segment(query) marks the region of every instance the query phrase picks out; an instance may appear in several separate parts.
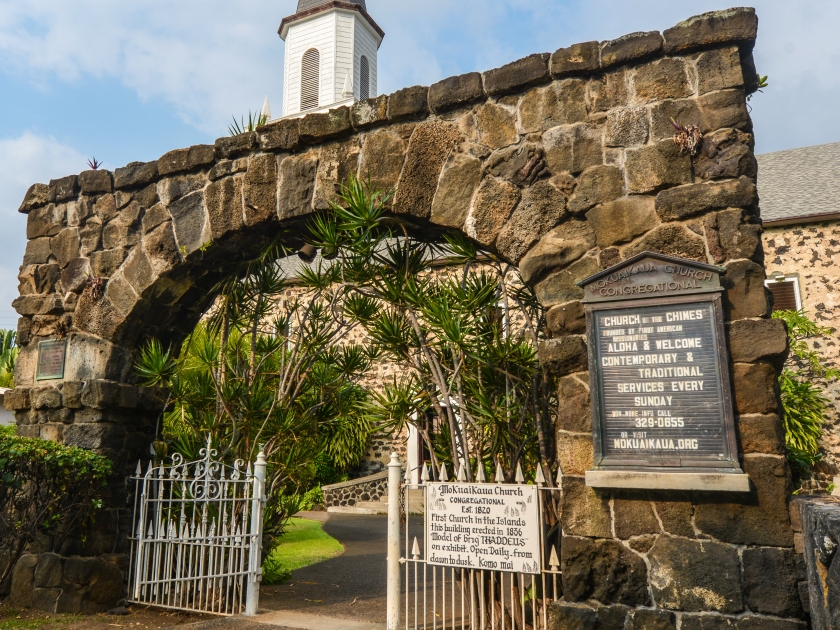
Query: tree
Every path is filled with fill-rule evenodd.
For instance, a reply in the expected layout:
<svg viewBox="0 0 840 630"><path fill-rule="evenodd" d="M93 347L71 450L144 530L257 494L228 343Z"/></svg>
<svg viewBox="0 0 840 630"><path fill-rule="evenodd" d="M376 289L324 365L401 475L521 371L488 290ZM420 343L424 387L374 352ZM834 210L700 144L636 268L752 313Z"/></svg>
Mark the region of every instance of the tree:
<svg viewBox="0 0 840 630"><path fill-rule="evenodd" d="M804 311L775 311L772 317L784 320L787 326L791 355L779 378L783 407L783 420L788 456L798 476L806 474L810 467L821 459L820 440L831 402L824 396L824 389L815 382L837 380L840 376L840 370L829 366L824 355L810 346L806 340L831 334L833 330L820 326L808 318Z"/></svg>
<svg viewBox="0 0 840 630"><path fill-rule="evenodd" d="M195 460L208 435L224 461L254 461L262 444L268 462L263 554L270 553L290 516L299 510L303 496L314 479L318 460L324 452L337 466L345 468L356 464L365 453L371 428L368 416L363 411L368 393L356 383L368 369L372 356L363 348L347 341L352 324L337 308L333 288L335 271L324 265L304 269L297 285L300 295L289 299L290 284L278 261L289 253L279 240L271 242L258 257L236 268L217 286L218 300L212 313L197 327L178 354L152 340L142 351L137 370L146 386L163 386L169 393L163 428L164 444Z"/></svg>
<svg viewBox="0 0 840 630"><path fill-rule="evenodd" d="M390 196L372 189L370 185L351 177L341 189L341 200L311 223L310 243L334 263L344 312L362 325L370 339L371 352L399 365L402 374L373 395L368 409L373 421L398 433L411 423L427 446L436 469L442 461L464 466L466 478L472 480L473 470L494 460L502 465L509 480L521 464L541 464L547 479L554 462L549 435L552 388L536 357L536 344L543 335L544 314L531 290L520 281L516 269L459 234L431 234L421 238L409 222L386 212ZM444 260L451 266L447 273L437 273L434 266Z"/></svg>

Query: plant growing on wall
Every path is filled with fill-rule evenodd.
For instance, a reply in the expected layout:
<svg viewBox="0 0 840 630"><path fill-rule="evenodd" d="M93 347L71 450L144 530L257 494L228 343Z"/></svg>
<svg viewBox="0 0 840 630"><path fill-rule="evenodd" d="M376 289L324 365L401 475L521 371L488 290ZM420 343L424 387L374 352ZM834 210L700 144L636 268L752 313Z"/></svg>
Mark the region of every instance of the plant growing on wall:
<svg viewBox="0 0 840 630"><path fill-rule="evenodd" d="M412 235L410 223L387 214L389 196L373 190L370 185L351 177L341 189L341 200L311 223L311 244L334 262L342 292L342 309L362 325L370 339L371 352L399 365L402 373L374 395L368 409L374 421L398 433L411 423L425 444L436 469L441 462L464 463L470 481L478 463L500 462L511 479L520 463L526 471L540 463L548 479L553 462L549 440L551 386L536 357L536 343L542 335L543 313L532 292L519 281L517 270L462 236L446 234L424 239ZM434 267L444 259L450 268L441 274Z"/></svg>
<svg viewBox="0 0 840 630"><path fill-rule="evenodd" d="M325 453L334 465L343 469L356 464L364 454L370 431L369 419L362 411L368 395L357 383L370 365L371 356L361 347L346 341L352 324L336 310L332 272L324 268L306 269L296 286L302 295L290 299L290 284L276 261L287 253L278 243L272 243L260 256L238 267L217 287L218 297L215 310L192 334L178 354L152 341L143 349L136 369L145 385L165 387L171 397L164 417L163 436L168 447L194 460L209 436L223 460L254 460L262 444L268 461L263 553L270 554L289 517L300 509L318 469L319 460Z"/></svg>
<svg viewBox="0 0 840 630"><path fill-rule="evenodd" d="M831 329L820 326L808 318L804 311L775 311L772 317L786 321L791 355L779 378L783 407L783 420L789 459L798 476L805 474L811 466L821 459L820 440L830 407L830 402L824 395L824 389L816 382L837 380L840 376L840 370L830 367L823 354L809 345L807 340L825 336L833 333Z"/></svg>
<svg viewBox="0 0 840 630"><path fill-rule="evenodd" d="M247 123L243 115L239 122L233 115L233 122L228 128L230 136L235 136L254 131L259 127L265 125L268 121L268 115L260 113L261 114L255 114L249 111L247 121Z"/></svg>

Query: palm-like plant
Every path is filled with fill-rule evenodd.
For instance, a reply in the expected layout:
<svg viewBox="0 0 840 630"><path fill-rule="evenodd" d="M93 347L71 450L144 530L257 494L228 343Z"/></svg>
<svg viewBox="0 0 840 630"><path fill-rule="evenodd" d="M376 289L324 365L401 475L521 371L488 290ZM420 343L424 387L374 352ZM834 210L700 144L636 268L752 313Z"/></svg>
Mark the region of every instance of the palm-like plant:
<svg viewBox="0 0 840 630"><path fill-rule="evenodd" d="M136 369L145 385L166 387L171 398L164 417L163 436L175 450L195 459L209 436L223 459L252 461L263 444L268 464L266 516L264 530L264 553L269 554L290 516L297 511L316 474L317 461L326 453L338 468L347 468L357 463L365 453L371 429L368 416L362 412L368 395L356 382L369 367L371 356L362 348L345 342L352 325L334 306L332 272L322 267L303 274L300 298L279 302L281 295L288 295L289 286L276 260L286 252L278 243L272 243L260 256L239 266L217 288L219 296L214 312L195 330L177 355L152 340L143 350Z"/></svg>
<svg viewBox="0 0 840 630"><path fill-rule="evenodd" d="M244 115L238 122L234 115L232 118L232 124L228 126L228 129L230 136L236 136L241 134L255 131L259 127L268 123L268 115L260 113L257 114L253 113L249 110L247 121L245 120Z"/></svg>
<svg viewBox="0 0 840 630"><path fill-rule="evenodd" d="M14 370L16 359L19 353L19 349L16 345L16 331L0 329L0 387L6 388L10 388L14 387Z"/></svg>
<svg viewBox="0 0 840 630"><path fill-rule="evenodd" d="M396 363L403 373L374 395L368 409L375 422L399 432L410 422L428 447L435 468L442 460L465 465L468 479L479 462L499 461L511 478L520 463L541 464L548 479L553 462L548 436L550 395L549 379L537 363L535 346L542 333L543 313L530 290L520 282L516 270L460 235L447 234L435 241L412 236L410 224L387 213L388 195L372 190L370 185L352 178L342 187L341 202L332 204L331 211L317 217L311 224L311 244L332 258L341 287L343 310L366 329L374 353ZM444 257L458 272L438 275L433 268Z"/></svg>
<svg viewBox="0 0 840 630"><path fill-rule="evenodd" d="M821 459L820 440L830 407L830 401L823 394L825 390L816 382L837 380L840 376L840 370L829 366L824 355L807 343L807 339L829 335L833 330L821 326L808 318L804 311L775 311L772 317L786 321L791 355L779 379L783 406L783 420L789 457L795 469L801 474Z"/></svg>

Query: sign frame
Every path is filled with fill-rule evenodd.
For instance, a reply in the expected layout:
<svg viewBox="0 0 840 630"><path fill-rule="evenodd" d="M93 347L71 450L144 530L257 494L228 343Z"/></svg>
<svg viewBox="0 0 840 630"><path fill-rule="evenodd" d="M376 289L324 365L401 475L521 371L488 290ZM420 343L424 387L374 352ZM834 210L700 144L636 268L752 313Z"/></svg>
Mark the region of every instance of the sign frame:
<svg viewBox="0 0 840 630"><path fill-rule="evenodd" d="M729 361L723 314L722 291L718 277L725 269L675 257L649 252L644 252L578 283L588 291L583 302L585 307L587 336L595 471L678 473L707 473L744 474L739 461ZM642 454L632 457L606 456L606 422L604 394L601 387L600 347L595 324L595 317L599 312L629 310L648 307L693 304L711 306L714 359L717 363L723 437L723 458L672 456L653 456ZM645 293L658 294L651 290L664 285L649 282L662 283L662 269L646 269L646 259L664 263L667 268L696 269L702 281L694 283L696 288L673 290L670 295L663 296L669 285L655 297L639 297ZM609 289L617 295L601 297L589 287L602 278L608 278L619 290ZM629 298L625 291L633 291Z"/></svg>
<svg viewBox="0 0 840 630"><path fill-rule="evenodd" d="M424 504L430 508L425 510L424 521L424 541L425 561L427 565L453 569L491 570L505 572L538 575L542 573L544 548L543 541L544 534L542 520L542 499L539 486L528 484L508 484L456 482L440 482L430 481L425 483L424 492ZM523 525L517 525L513 523L491 524L485 521L453 525L459 531L455 532L452 541L444 541L450 546L464 544L465 550L442 549L442 553L447 554L457 553L459 561L463 554L465 562L469 559L475 560L475 564L450 564L431 560L434 554L431 539L433 520L430 516L439 511L447 512L447 508L437 509L433 507L433 503L444 503L443 494L437 495L438 489L444 487L458 487L463 488L477 486L484 488L507 490L505 499L515 498L512 491L521 490L522 504L528 512L534 510L533 522L528 521ZM530 563L520 557L518 567L514 563L515 556L509 558L511 567L506 566L499 553L484 557L497 565L496 566L482 565L479 557L486 554L473 554L468 546L476 543L463 541L463 530L471 524L483 531L475 532L474 536L491 535L507 538L518 535L524 536L528 544L523 545L523 550L530 552ZM463 503L462 512L456 515L461 518L468 517L483 518L474 508L482 506L471 504L465 499L456 503ZM512 521L526 518L526 514L519 512L509 515L506 510L505 517ZM481 541L479 545L491 545L495 549L500 549L498 540L493 542ZM485 507L484 518L490 519L496 518L489 507ZM494 526L504 533L489 534L485 530ZM519 534L512 534L508 531L510 527L518 527L523 531ZM440 521L445 525L447 521Z"/></svg>
<svg viewBox="0 0 840 630"><path fill-rule="evenodd" d="M51 339L38 342L38 351L36 369L36 381L57 380L63 380L65 372L67 353L67 339ZM43 367L42 362L45 353L53 348L60 348L61 356L61 364L60 369L53 372L46 372L42 371Z"/></svg>

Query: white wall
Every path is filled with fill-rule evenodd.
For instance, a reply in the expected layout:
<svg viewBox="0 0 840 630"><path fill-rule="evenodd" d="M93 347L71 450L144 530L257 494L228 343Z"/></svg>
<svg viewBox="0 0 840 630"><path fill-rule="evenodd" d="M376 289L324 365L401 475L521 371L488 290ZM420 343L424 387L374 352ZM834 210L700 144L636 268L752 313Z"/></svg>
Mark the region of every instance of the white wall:
<svg viewBox="0 0 840 630"><path fill-rule="evenodd" d="M354 85L355 96L358 100L360 96L360 77L361 59L362 55L367 57L369 64L369 75L370 79L369 96L372 98L377 96L377 46L378 36L374 36L372 32L362 19L357 18L355 33Z"/></svg>
<svg viewBox="0 0 840 630"><path fill-rule="evenodd" d="M347 71L351 72L353 77L354 97L358 100L360 93L360 66L362 54L368 58L370 70L370 97L377 95L377 43L380 39L357 11L331 10L289 26L285 42L283 117L300 113L300 95L301 63L304 53L312 48L318 49L320 54L320 84L319 107L325 107L344 100L342 95Z"/></svg>
<svg viewBox="0 0 840 630"><path fill-rule="evenodd" d="M337 32L335 57L336 63L333 98L332 103L343 99L342 95L347 72L353 73L354 33L356 26L356 19L352 13L336 12L336 26ZM354 89L357 82L354 77Z"/></svg>
<svg viewBox="0 0 840 630"><path fill-rule="evenodd" d="M284 83L283 116L300 113L300 94L301 64L304 53L312 48L318 49L320 56L320 85L319 106L335 102L333 86L335 82L333 70L335 53L336 12L328 12L290 26L287 34L284 69Z"/></svg>

